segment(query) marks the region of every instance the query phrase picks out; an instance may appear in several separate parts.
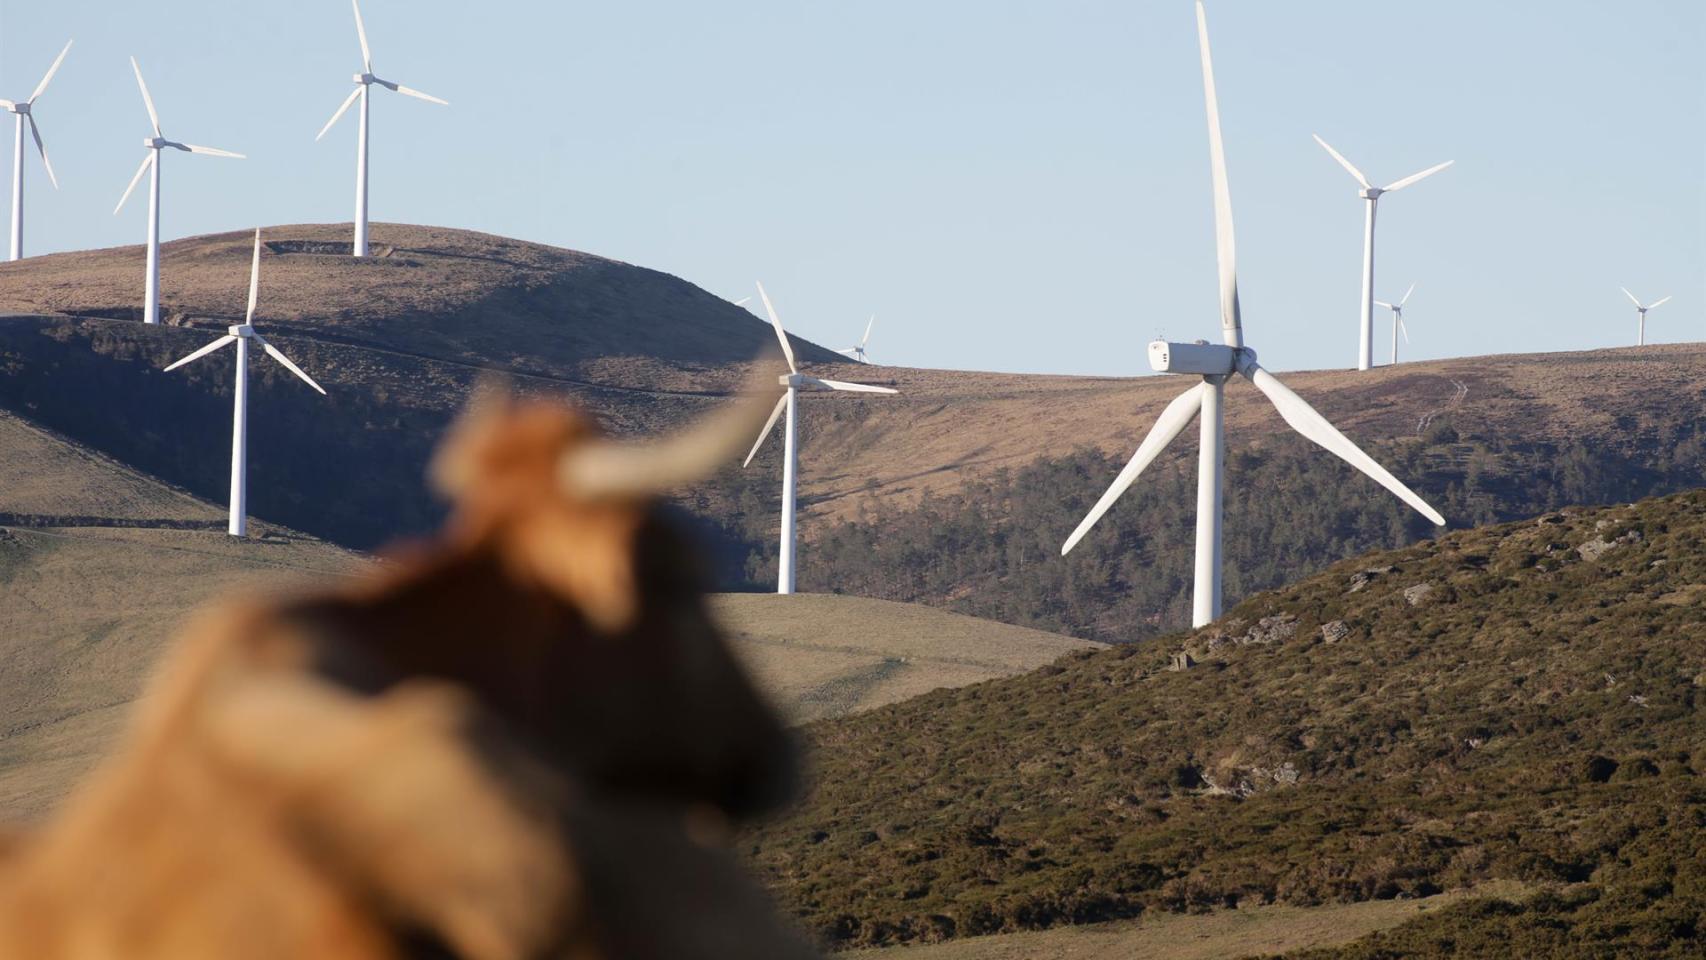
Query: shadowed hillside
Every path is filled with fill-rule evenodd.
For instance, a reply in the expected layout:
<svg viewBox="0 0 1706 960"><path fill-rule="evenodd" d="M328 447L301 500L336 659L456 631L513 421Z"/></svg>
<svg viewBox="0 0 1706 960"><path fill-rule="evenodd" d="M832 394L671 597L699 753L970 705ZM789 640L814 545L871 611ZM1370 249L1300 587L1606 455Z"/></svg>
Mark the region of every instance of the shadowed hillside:
<svg viewBox="0 0 1706 960"><path fill-rule="evenodd" d="M1565 511L1505 526L1469 531L1336 565L1310 580L1250 598L1209 629L1076 656L1024 676L930 695L808 729L817 783L800 809L749 837L751 855L788 906L835 945L936 939L1267 902L1297 905L1421 896L1498 879L1541 885L1555 892L1531 901L1457 908L1381 939L1445 956L1452 941L1507 955L1697 955L1706 940L1706 492L1612 508ZM1355 956L1412 956L1373 949Z"/></svg>

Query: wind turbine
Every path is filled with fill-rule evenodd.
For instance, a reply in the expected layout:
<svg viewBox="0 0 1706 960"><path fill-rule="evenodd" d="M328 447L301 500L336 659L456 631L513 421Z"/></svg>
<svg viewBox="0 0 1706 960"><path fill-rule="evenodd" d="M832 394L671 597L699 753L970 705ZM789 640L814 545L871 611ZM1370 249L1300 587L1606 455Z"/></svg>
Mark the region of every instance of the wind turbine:
<svg viewBox="0 0 1706 960"><path fill-rule="evenodd" d="M816 387L835 391L882 394L898 394L896 390L884 387L817 378L800 374L786 333L761 283L758 292L781 345L791 373L779 377L779 383L786 388L784 395L780 398L743 463L743 467L749 465L785 409L782 511L777 593L793 594L795 582L795 490L797 467L797 392L803 387Z"/></svg>
<svg viewBox="0 0 1706 960"><path fill-rule="evenodd" d="M1644 346L1644 332L1645 320L1647 312L1669 301L1673 296L1668 296L1652 303L1643 306L1640 300L1626 288L1620 288L1637 308L1639 321L1637 346Z"/></svg>
<svg viewBox="0 0 1706 960"><path fill-rule="evenodd" d="M1376 300L1375 304L1392 312L1393 320L1391 365L1396 365L1398 361L1398 338L1401 332L1405 342L1409 342L1407 330L1403 322L1403 309L1408 300L1415 290L1417 284L1413 283L1402 299L1395 304Z"/></svg>
<svg viewBox="0 0 1706 960"><path fill-rule="evenodd" d="M32 111L33 104L40 97L59 68L73 44L69 41L27 100L20 102L0 99L0 105L15 115L15 132L13 158L12 201L9 260L16 261L23 257L23 209L24 205L23 178L25 149L24 142L24 131L27 124L51 183L57 191L57 180L47 154Z"/></svg>
<svg viewBox="0 0 1706 960"><path fill-rule="evenodd" d="M368 170L370 118L370 89L375 84L402 94L442 105L448 105L447 101L374 75L371 54L358 0L351 0L364 64L363 72L354 75L353 80L357 85L316 137L317 142L331 129L359 97L360 103L356 180L356 206L352 254L358 258L368 254Z"/></svg>
<svg viewBox="0 0 1706 960"><path fill-rule="evenodd" d="M1358 370L1369 370L1373 365L1372 353L1375 228L1378 200L1384 194L1401 190L1453 165L1454 161L1448 161L1399 180L1385 187L1374 187L1362 172L1317 134L1313 138L1346 170L1354 177L1361 187L1359 194L1366 202L1364 261L1360 306L1360 341L1358 359Z"/></svg>
<svg viewBox="0 0 1706 960"><path fill-rule="evenodd" d="M1061 547L1062 556L1069 552L1171 441L1179 435L1195 415L1201 414L1193 617L1193 626L1201 627L1220 616L1222 596L1221 541L1224 461L1223 404L1225 382L1234 372L1247 378L1271 401L1290 427L1377 481L1436 524L1444 525L1442 516L1345 437L1322 416L1257 363L1255 352L1243 343L1237 280L1233 219L1204 6L1197 0L1196 13L1208 123L1213 186L1223 344L1156 342L1149 344L1149 363L1159 372L1200 376L1203 380L1170 403L1117 478Z"/></svg>
<svg viewBox="0 0 1706 960"><path fill-rule="evenodd" d="M255 331L253 324L257 301L260 264L260 230L256 229L246 316L243 324L230 326L226 335L164 368L168 372L214 352L233 342L237 345L234 387L234 409L228 531L230 536L242 537L246 535L246 428L247 384L250 340L258 343L264 351L323 396L327 392L296 365Z"/></svg>
<svg viewBox="0 0 1706 960"><path fill-rule="evenodd" d="M219 149L175 142L163 138L157 113L135 58L131 57L131 61L155 136L143 141L148 152L115 209L114 216L119 213L145 172L151 171L147 236L144 323L158 324L159 226L159 215L162 149L168 146L188 153L243 159L244 155Z"/></svg>
<svg viewBox="0 0 1706 960"><path fill-rule="evenodd" d="M874 313L868 322L867 327L861 340L857 345L836 352L849 356L859 362L869 364L869 360L865 348L868 342L874 322Z"/></svg>

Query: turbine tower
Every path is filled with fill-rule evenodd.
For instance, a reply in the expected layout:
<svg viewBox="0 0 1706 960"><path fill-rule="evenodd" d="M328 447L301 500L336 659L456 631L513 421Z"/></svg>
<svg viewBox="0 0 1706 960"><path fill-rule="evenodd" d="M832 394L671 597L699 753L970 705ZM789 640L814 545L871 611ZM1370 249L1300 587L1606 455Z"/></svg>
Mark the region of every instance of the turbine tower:
<svg viewBox="0 0 1706 960"><path fill-rule="evenodd" d="M1197 0L1196 13L1208 124L1214 203L1223 344L1156 342L1149 344L1149 363L1159 372L1200 376L1202 381L1171 402L1108 490L1063 544L1062 556L1069 552L1171 441L1181 433L1195 415L1201 414L1193 615L1193 627L1204 626L1220 616L1222 605L1222 567L1221 544L1224 457L1223 404L1225 381L1235 373L1244 376L1271 401L1291 428L1376 480L1437 525L1445 522L1435 510L1345 437L1322 416L1257 363L1255 352L1243 343L1237 280L1233 219L1204 6Z"/></svg>
<svg viewBox="0 0 1706 960"><path fill-rule="evenodd" d="M447 101L374 75L371 54L358 0L352 0L357 31L363 59L363 71L353 77L356 86L315 138L317 142L331 129L358 98L360 102L356 176L356 204L352 256L361 257L368 255L368 184L370 117L370 93L372 85L376 84L402 94L442 105L448 105Z"/></svg>
<svg viewBox="0 0 1706 960"><path fill-rule="evenodd" d="M17 261L23 257L23 210L24 206L23 177L25 151L24 134L26 123L52 185L57 190L57 180L47 154L32 111L35 101L43 94L71 48L73 42L69 40L27 100L20 102L0 99L0 105L15 115L15 132L13 158L12 200L9 261Z"/></svg>
<svg viewBox="0 0 1706 960"><path fill-rule="evenodd" d="M1625 288L1620 288L1635 306L1638 312L1638 333L1637 346L1644 346L1644 332L1645 320L1647 312L1669 301L1673 296L1668 296L1650 304L1643 305L1637 297Z"/></svg>
<svg viewBox="0 0 1706 960"><path fill-rule="evenodd" d="M870 363L866 349L874 322L874 313L870 318L863 336L860 342L852 347L836 351L839 353L850 357L860 363Z"/></svg>
<svg viewBox="0 0 1706 960"><path fill-rule="evenodd" d="M896 390L884 387L817 378L800 374L786 333L760 282L758 292L781 345L790 373L778 379L785 389L742 465L748 466L785 410L782 507L777 590L778 594L793 594L795 583L795 491L797 468L797 392L804 387L815 387L835 391L882 394L897 394Z"/></svg>
<svg viewBox="0 0 1706 960"><path fill-rule="evenodd" d="M327 392L296 365L254 330L253 324L257 301L260 263L260 230L256 229L246 316L243 324L230 326L226 335L164 368L171 371L233 343L237 344L234 386L234 417L233 421L228 534L237 537L246 536L246 512L247 384L250 341L259 344L264 351L323 396Z"/></svg>
<svg viewBox="0 0 1706 960"><path fill-rule="evenodd" d="M1367 370L1373 367L1373 311L1375 228L1378 201L1381 196L1410 186L1452 165L1455 161L1448 161L1397 181L1385 187L1374 187L1362 172L1317 134L1313 138L1346 170L1355 178L1361 188L1359 195L1364 199L1366 207L1365 226L1365 244L1360 305L1360 341L1358 359L1358 370Z"/></svg>
<svg viewBox="0 0 1706 960"><path fill-rule="evenodd" d="M176 142L163 138L158 116L135 58L131 57L131 61L155 136L143 141L147 154L114 210L114 216L119 213L145 172L151 172L147 234L144 323L158 324L159 230L159 216L162 149L168 147L190 153L242 159L244 155L219 149Z"/></svg>
<svg viewBox="0 0 1706 960"><path fill-rule="evenodd" d="M1391 365L1396 365L1398 361L1398 339L1401 332L1405 343L1409 342L1407 329L1403 322L1403 309L1417 285L1413 283L1402 299L1395 304L1376 300L1375 304L1392 312L1393 318L1391 357Z"/></svg>

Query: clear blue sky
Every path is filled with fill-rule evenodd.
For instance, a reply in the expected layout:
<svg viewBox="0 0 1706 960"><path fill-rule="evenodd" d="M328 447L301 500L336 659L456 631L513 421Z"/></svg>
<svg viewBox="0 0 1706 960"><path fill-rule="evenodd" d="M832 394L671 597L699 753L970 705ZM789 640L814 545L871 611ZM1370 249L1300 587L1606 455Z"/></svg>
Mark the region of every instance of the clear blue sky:
<svg viewBox="0 0 1706 960"><path fill-rule="evenodd" d="M373 217L471 228L585 250L672 272L733 300L763 278L793 330L833 347L847 346L875 311L874 358L914 366L1122 375L1147 372L1142 345L1155 335L1213 337L1217 331L1209 181L1191 5L1187 0L1019 2L574 2L366 0L376 73L451 100L448 109L385 93L374 102ZM1706 337L1706 4L1697 0L1438 0L1407 4L1346 0L1214 0L1210 6L1239 234L1247 334L1270 367L1348 367L1354 360L1362 210L1352 181L1309 138L1318 131L1382 183L1450 158L1458 166L1382 203L1380 295L1392 298L1414 279L1409 357L1632 344L1635 318L1617 286L1677 300L1651 315L1651 341ZM349 220L353 196L354 116L316 145L311 139L350 88L360 57L347 0L264 3L251 0L0 0L0 96L25 97L68 36L78 42L37 112L63 187L56 195L28 157L33 253L141 242L145 203L110 212L139 161L148 125L125 57L140 59L169 137L246 152L247 161L168 155L162 232L168 238L282 222Z"/></svg>

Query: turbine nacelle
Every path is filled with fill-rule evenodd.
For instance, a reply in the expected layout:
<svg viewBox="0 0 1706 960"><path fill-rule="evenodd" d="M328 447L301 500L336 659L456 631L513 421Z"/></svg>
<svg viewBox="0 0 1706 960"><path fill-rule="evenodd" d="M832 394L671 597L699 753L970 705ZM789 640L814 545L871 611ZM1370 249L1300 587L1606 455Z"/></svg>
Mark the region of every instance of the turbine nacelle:
<svg viewBox="0 0 1706 960"><path fill-rule="evenodd" d="M10 113L22 115L29 115L31 112L31 106L29 102L0 101Z"/></svg>
<svg viewBox="0 0 1706 960"><path fill-rule="evenodd" d="M1376 200L1388 191L1386 189L1377 187L1368 187L1359 192L1360 197L1366 200Z"/></svg>
<svg viewBox="0 0 1706 960"><path fill-rule="evenodd" d="M254 326L247 324L241 324L228 327L228 334L235 337L244 338L252 337L255 335Z"/></svg>
<svg viewBox="0 0 1706 960"><path fill-rule="evenodd" d="M358 84L366 85L370 85L377 82L382 82L377 76L371 73L358 73L353 75L353 81Z"/></svg>
<svg viewBox="0 0 1706 960"><path fill-rule="evenodd" d="M1172 342L1158 339L1148 345L1149 362L1153 370L1160 373L1209 376L1225 376L1236 372L1242 362L1240 354L1247 354L1253 360L1255 351L1200 340L1190 343Z"/></svg>

